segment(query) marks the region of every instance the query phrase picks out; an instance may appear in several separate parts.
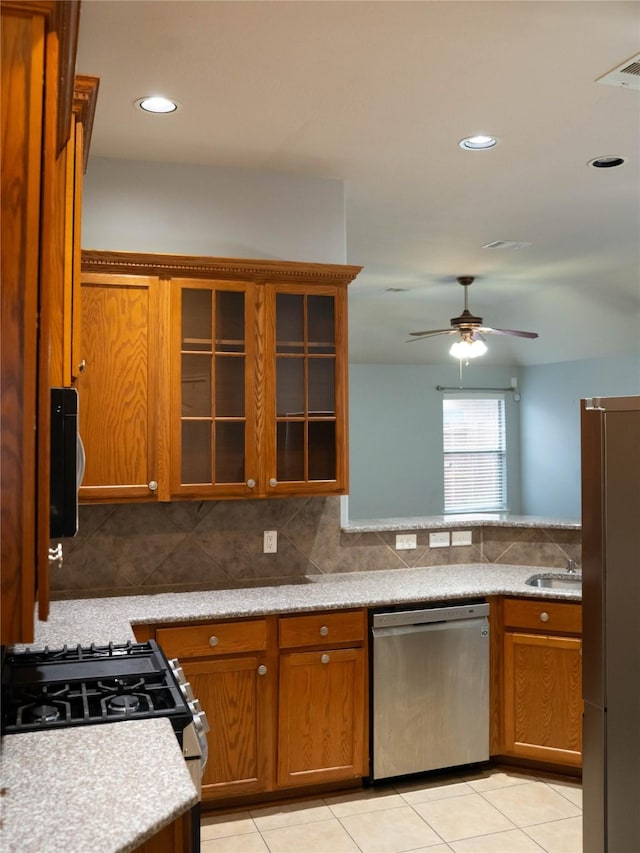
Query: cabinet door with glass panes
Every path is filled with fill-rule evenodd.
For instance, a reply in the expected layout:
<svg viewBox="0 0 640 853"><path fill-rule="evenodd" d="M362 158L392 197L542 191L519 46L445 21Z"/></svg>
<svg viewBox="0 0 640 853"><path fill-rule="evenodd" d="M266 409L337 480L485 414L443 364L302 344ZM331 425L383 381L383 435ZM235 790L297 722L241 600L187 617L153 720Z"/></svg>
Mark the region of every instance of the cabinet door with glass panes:
<svg viewBox="0 0 640 853"><path fill-rule="evenodd" d="M282 285L268 285L266 297L267 415L265 446L266 471L265 476L267 494L275 495L316 494L321 495L346 493L348 486L347 455L347 369L346 288L323 285Z"/></svg>
<svg viewBox="0 0 640 853"><path fill-rule="evenodd" d="M256 416L257 359L261 336L256 326L256 289L253 283L172 278L171 286L171 493L175 496L249 497L259 491L259 443L256 433Z"/></svg>

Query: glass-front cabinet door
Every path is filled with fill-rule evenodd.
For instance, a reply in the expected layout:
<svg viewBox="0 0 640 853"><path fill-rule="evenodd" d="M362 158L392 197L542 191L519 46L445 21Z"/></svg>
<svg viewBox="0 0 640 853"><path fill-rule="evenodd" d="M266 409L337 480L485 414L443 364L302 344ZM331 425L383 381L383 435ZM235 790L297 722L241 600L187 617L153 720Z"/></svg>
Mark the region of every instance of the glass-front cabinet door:
<svg viewBox="0 0 640 853"><path fill-rule="evenodd" d="M332 287L316 287L273 285L268 296L273 310L267 313L275 319L267 335L267 352L271 353L267 374L272 376L273 383L267 403L273 431L266 442L267 471L265 476L267 492L274 494L315 494L341 493L347 490L346 459L346 317L345 308L346 290Z"/></svg>
<svg viewBox="0 0 640 853"><path fill-rule="evenodd" d="M256 352L254 286L249 283L174 278L171 283L172 293L171 325L172 329L171 386L172 427L171 436L171 492L176 495L229 496L249 496L257 489L259 476L255 430L254 377Z"/></svg>

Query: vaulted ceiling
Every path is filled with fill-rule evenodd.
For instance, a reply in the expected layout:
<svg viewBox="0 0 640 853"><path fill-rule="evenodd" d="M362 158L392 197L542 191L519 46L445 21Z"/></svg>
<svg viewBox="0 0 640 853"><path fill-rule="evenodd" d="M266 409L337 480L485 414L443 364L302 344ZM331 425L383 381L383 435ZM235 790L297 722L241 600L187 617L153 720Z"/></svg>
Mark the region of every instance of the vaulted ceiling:
<svg viewBox="0 0 640 853"><path fill-rule="evenodd" d="M101 77L91 156L245 167L344 180L348 262L365 266L350 290L350 354L355 362L432 363L448 360L448 336L406 344L409 331L445 327L462 309L463 292L455 280L460 274L477 276L469 292L470 309L490 326L538 331L538 341L492 336L484 363L532 364L640 353L640 91L630 86L611 86L596 81L640 52L640 3L627 0L543 2L352 0L345 2L219 2L212 0L84 0L81 15L77 72ZM177 98L182 108L163 124L131 108L134 100L155 91ZM500 141L489 151L460 150L459 139L474 134L492 134ZM588 162L603 156L621 156L625 161L617 168L593 168ZM482 248L497 240L531 244L521 248Z"/></svg>

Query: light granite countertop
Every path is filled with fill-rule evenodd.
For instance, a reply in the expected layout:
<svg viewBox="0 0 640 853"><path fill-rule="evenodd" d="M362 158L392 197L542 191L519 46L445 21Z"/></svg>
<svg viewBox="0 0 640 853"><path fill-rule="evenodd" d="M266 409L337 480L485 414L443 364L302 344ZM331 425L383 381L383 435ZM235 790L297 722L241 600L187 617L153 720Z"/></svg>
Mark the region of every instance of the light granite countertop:
<svg viewBox="0 0 640 853"><path fill-rule="evenodd" d="M38 733L6 735L2 741L1 783L8 791L2 802L4 824L0 838L2 849L24 853L43 853L60 849L60 837L67 853L101 853L131 850L195 802L195 793L169 721L161 720L131 721ZM135 624L184 622L296 612L446 600L504 594L580 601L580 592L537 589L524 584L530 575L546 571L538 566L467 564L408 569L309 576L294 584L237 589L59 601L52 602L48 622L36 622L36 640L32 647L118 642L135 639Z"/></svg>
<svg viewBox="0 0 640 853"><path fill-rule="evenodd" d="M345 533L399 531L429 529L436 530L488 527L562 529L581 530L581 520L571 519L560 519L551 517L514 515L507 513L481 513L470 515L446 515L369 519L350 519L342 524L341 530Z"/></svg>
<svg viewBox="0 0 640 853"><path fill-rule="evenodd" d="M183 622L329 609L338 609L505 594L541 598L580 599L580 592L537 589L526 585L525 581L530 575L546 571L540 567L482 563L368 572L354 572L306 577L299 583L261 587L106 598L53 601L48 622L36 622L36 646L48 645L53 648L66 644L122 642L134 638L133 626L137 624Z"/></svg>
<svg viewBox="0 0 640 853"><path fill-rule="evenodd" d="M133 850L197 802L197 795L169 720L161 718L145 721L122 721L112 724L7 735L2 739L1 770L2 782L0 848L8 853L109 853Z"/></svg>

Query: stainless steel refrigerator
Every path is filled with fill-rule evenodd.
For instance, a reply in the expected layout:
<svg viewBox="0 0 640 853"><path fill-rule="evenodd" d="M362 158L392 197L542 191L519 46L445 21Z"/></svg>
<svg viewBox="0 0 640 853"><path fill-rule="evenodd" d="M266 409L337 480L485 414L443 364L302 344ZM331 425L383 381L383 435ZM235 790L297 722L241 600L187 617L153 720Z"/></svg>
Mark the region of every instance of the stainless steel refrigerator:
<svg viewBox="0 0 640 853"><path fill-rule="evenodd" d="M640 850L640 397L617 397L581 400L582 519L583 623L583 686L584 708L583 745L583 853L633 853Z"/></svg>

